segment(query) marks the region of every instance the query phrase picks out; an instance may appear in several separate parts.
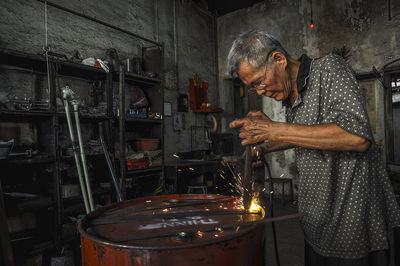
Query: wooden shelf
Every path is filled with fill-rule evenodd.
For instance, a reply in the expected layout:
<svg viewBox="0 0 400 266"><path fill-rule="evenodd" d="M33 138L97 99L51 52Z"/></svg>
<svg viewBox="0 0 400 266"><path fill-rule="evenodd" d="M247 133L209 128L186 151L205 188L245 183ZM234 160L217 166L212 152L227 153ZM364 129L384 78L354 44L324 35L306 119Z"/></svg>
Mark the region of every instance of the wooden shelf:
<svg viewBox="0 0 400 266"><path fill-rule="evenodd" d="M43 55L37 55L29 54L13 50L7 49L2 49L0 52L0 62L5 65L12 66L30 71L33 71L41 73L47 73L47 68L46 57ZM55 57L50 57L49 60L50 63L56 63L58 66L57 75L73 77L77 77L87 79L105 79L107 73L102 69L97 68L90 66L84 65L82 64L54 58Z"/></svg>
<svg viewBox="0 0 400 266"><path fill-rule="evenodd" d="M18 165L22 165L41 164L52 163L55 161L54 157L50 156L42 156L44 157L36 156L32 156L34 157L26 158L28 157L20 158L12 158L4 159L0 160L0 164L3 163L13 164Z"/></svg>
<svg viewBox="0 0 400 266"><path fill-rule="evenodd" d="M131 82L136 84L147 85L153 85L160 84L161 82L161 80L156 78L152 78L142 75L134 74L136 73L125 72L125 78L127 82Z"/></svg>
<svg viewBox="0 0 400 266"><path fill-rule="evenodd" d="M126 122L130 122L147 123L151 123L160 124L162 123L162 119L158 119L144 118L128 117L126 117L125 120Z"/></svg>
<svg viewBox="0 0 400 266"><path fill-rule="evenodd" d="M127 171L127 175L132 175L148 173L153 172L158 172L162 171L162 167L152 167L154 168L150 168L138 170Z"/></svg>
<svg viewBox="0 0 400 266"><path fill-rule="evenodd" d="M37 197L39 198L35 198L23 201L17 204L18 209L23 212L26 211L31 211L45 209L51 207L53 207L55 203L50 197Z"/></svg>
<svg viewBox="0 0 400 266"><path fill-rule="evenodd" d="M79 118L85 120L106 120L110 118L105 115L103 114L98 115L88 114L83 114L79 113ZM57 116L61 118L65 118L66 120L66 116L65 112L57 112ZM73 115L71 112L71 115L73 118L74 119Z"/></svg>
<svg viewBox="0 0 400 266"><path fill-rule="evenodd" d="M12 110L0 110L0 117L16 117L14 116L23 117L49 117L53 114L51 112L47 111L34 111Z"/></svg>

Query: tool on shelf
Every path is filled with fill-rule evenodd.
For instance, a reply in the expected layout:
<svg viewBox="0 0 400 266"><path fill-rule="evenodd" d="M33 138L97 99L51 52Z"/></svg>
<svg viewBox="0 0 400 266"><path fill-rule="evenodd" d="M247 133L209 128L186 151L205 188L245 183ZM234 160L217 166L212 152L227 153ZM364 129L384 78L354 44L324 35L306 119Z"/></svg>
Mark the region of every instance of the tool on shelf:
<svg viewBox="0 0 400 266"><path fill-rule="evenodd" d="M62 90L65 110L68 126L74 154L75 161L77 169L80 185L85 207L86 213L88 213L94 210L93 200L88 173L81 132L81 129L79 119L79 103L73 100L73 91L66 85ZM69 100L73 106L75 117L76 129L78 137L78 144L77 146L74 129L72 123L70 112ZM81 161L78 159L80 154Z"/></svg>

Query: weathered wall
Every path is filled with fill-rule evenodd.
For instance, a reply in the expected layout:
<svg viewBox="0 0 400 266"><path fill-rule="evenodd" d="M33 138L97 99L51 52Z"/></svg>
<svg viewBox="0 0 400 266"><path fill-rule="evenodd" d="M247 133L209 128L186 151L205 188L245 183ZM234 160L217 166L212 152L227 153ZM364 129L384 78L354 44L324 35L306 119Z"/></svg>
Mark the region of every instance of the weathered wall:
<svg viewBox="0 0 400 266"><path fill-rule="evenodd" d="M400 4L396 1L392 1L392 18L388 21L388 8L386 0L368 1L357 0L321 1L313 1L313 18L315 27L312 31L309 26L310 22L310 0L268 0L248 8L237 11L218 18L218 50L219 72L226 73L226 58L233 40L240 33L252 30L264 30L278 38L294 59L305 53L312 57L318 57L327 54L335 47L339 48L344 45L351 49L351 57L349 62L356 72L371 72L372 66L381 67L388 61L400 56ZM292 151L272 153L269 157L274 177L283 174L287 177L297 177L294 165L294 155ZM231 89L227 81L221 73L219 81L220 89L220 103L224 106L228 106L227 111L224 115L224 119L227 123L233 118L229 108ZM383 109L382 111L383 101L381 86L376 85L377 131L376 137L383 142ZM263 111L273 119L283 121L285 116L280 104L270 99L263 99ZM225 126L224 131L230 131Z"/></svg>
<svg viewBox="0 0 400 266"><path fill-rule="evenodd" d="M213 19L206 14L198 10L193 4L170 0L165 1L129 0L79 1L75 0L71 1L55 0L51 2L85 14L138 34L146 38L164 43L165 101L172 103L172 112L176 114L178 93L184 93L189 94L188 79L198 73L203 80L209 82L209 101L215 105L217 101L214 47ZM83 57L104 57L106 50L111 47L117 50L121 58L140 55L141 47L150 45L125 34L54 8L48 5L48 41L54 52L66 54L70 56L78 49ZM41 52L45 42L44 15L44 4L38 1L26 0L7 0L1 1L0 18L1 23L0 32L0 47L36 54ZM165 117L165 148L167 157L177 151L190 151L190 127L196 123L201 124L203 116L185 112L185 129L178 133L173 131L171 117ZM33 74L30 81L21 76L21 86L15 84L11 86L21 90L19 94L24 95L24 91L33 81ZM5 82L1 90L11 88ZM0 97L8 97L4 92Z"/></svg>

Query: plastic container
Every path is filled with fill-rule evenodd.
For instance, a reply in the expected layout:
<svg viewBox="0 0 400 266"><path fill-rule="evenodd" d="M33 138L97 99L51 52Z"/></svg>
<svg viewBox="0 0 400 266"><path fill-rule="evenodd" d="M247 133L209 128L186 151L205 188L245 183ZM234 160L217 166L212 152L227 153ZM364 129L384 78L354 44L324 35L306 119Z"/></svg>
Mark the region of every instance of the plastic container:
<svg viewBox="0 0 400 266"><path fill-rule="evenodd" d="M160 142L159 139L142 138L138 138L137 140L136 138L136 147L138 151L153 151L158 149L159 143Z"/></svg>

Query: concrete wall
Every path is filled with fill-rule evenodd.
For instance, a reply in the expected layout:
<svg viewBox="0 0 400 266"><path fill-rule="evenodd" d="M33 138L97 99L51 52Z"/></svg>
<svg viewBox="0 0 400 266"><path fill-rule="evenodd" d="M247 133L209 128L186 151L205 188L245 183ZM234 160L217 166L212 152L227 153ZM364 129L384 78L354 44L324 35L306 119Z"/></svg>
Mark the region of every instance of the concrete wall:
<svg viewBox="0 0 400 266"><path fill-rule="evenodd" d="M55 0L52 2L81 13L91 16L135 33L149 39L164 43L165 101L172 103L172 112L176 114L177 104L177 98L180 93L189 94L188 79L198 73L202 80L209 82L209 99L215 106L217 102L215 55L215 48L213 18L196 8L193 4L170 0L163 1L155 0L127 0L80 1L76 0L69 1ZM120 58L140 55L141 47L151 45L125 34L54 8L48 5L48 41L54 52L63 53L70 56L77 50L85 57L104 57L107 48L114 48L118 51ZM0 47L36 54L41 52L45 42L44 13L44 4L38 1L26 0L5 0L1 2L0 17ZM190 130L192 125L203 123L204 115L197 115L190 112L184 113L185 119L185 129L180 132L173 132L171 117L165 117L165 148L167 156L176 152L190 150ZM1 89L21 88L20 95L25 95L25 91L33 81L33 74L30 81L20 75L20 84L14 83L18 79L13 78L13 84L3 82ZM8 97L4 92L0 97ZM45 87L47 82L42 82ZM205 145L205 141L199 145Z"/></svg>
<svg viewBox="0 0 400 266"><path fill-rule="evenodd" d="M313 1L313 19L315 27L312 31L309 26L311 12L309 0L268 0L248 8L231 13L218 18L218 56L220 76L219 82L220 88L220 102L223 107L229 107L231 89L228 80L224 78L226 58L233 40L240 33L252 30L264 30L274 35L294 58L299 58L304 52L311 57L318 57L327 54L335 47L339 48L344 45L351 49L351 57L349 63L357 73L371 72L372 66L381 67L388 61L400 56L400 4L396 1L392 1L391 20L388 19L388 8L386 0L368 1L357 0L321 1ZM269 158L274 176L279 178L283 173L286 177L297 178L296 169L294 165L294 153L290 151L273 153ZM263 111L274 120L284 121L284 113L279 102L265 98L263 102ZM377 125L377 136L383 143L383 96L381 88L378 83L376 87ZM228 112L224 114L224 120L228 122L233 119L230 109L226 108ZM230 131L225 126L224 131Z"/></svg>

